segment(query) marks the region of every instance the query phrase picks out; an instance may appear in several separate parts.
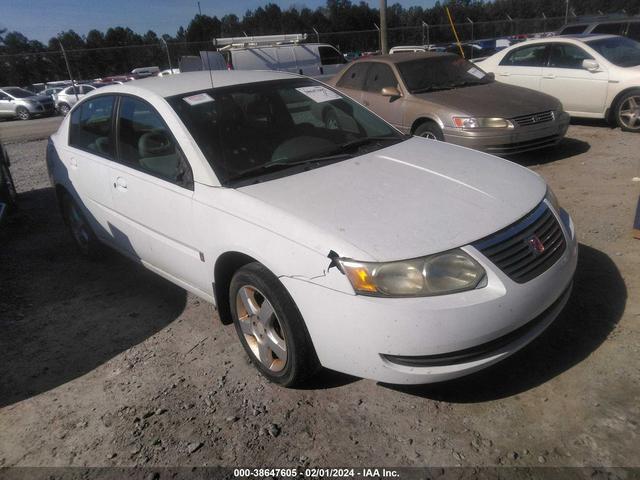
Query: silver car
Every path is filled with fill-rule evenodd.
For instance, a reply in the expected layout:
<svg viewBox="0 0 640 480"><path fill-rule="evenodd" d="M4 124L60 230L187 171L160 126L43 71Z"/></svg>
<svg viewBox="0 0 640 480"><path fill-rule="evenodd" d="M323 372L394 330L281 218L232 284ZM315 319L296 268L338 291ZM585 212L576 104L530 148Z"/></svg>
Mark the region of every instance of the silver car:
<svg viewBox="0 0 640 480"><path fill-rule="evenodd" d="M2 87L0 90L0 117L9 118L17 118L21 120L27 120L34 116L50 115L55 113L55 104L50 96L37 95L27 90L17 87Z"/></svg>
<svg viewBox="0 0 640 480"><path fill-rule="evenodd" d="M83 98L87 94L96 89L93 85L83 84L82 85L70 86L59 92L54 96L56 109L63 115L66 115L77 101Z"/></svg>

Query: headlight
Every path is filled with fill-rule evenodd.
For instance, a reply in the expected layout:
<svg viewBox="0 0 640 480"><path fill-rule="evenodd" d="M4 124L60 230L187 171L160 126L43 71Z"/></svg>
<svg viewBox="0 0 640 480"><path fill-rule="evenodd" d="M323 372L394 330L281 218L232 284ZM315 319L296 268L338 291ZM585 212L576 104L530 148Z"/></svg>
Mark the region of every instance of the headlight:
<svg viewBox="0 0 640 480"><path fill-rule="evenodd" d="M561 210L560 204L557 198L552 189L548 186L547 187L546 198L548 201L557 212L560 212Z"/></svg>
<svg viewBox="0 0 640 480"><path fill-rule="evenodd" d="M512 122L503 118L485 118L463 117L453 117L454 125L459 128L471 129L482 128L513 128L514 126Z"/></svg>
<svg viewBox="0 0 640 480"><path fill-rule="evenodd" d="M349 259L338 259L342 268L357 294L386 297L412 297L442 295L476 288L484 278L486 272L474 259L460 249L450 251L425 257L402 261L378 263L374 262L360 262Z"/></svg>

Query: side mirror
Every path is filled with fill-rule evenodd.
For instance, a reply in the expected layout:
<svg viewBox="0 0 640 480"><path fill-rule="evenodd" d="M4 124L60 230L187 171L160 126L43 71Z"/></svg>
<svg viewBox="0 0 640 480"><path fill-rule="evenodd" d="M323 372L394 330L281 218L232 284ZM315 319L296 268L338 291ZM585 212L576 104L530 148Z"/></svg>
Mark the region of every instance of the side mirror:
<svg viewBox="0 0 640 480"><path fill-rule="evenodd" d="M584 59L582 62L582 68L592 73L598 72L599 70L599 65L597 61L592 59Z"/></svg>
<svg viewBox="0 0 640 480"><path fill-rule="evenodd" d="M381 95L384 96L393 98L397 98L402 96L402 95L399 90L395 87L383 87L381 90Z"/></svg>
<svg viewBox="0 0 640 480"><path fill-rule="evenodd" d="M486 78L492 81L495 80L495 73L493 72L487 72L486 74Z"/></svg>

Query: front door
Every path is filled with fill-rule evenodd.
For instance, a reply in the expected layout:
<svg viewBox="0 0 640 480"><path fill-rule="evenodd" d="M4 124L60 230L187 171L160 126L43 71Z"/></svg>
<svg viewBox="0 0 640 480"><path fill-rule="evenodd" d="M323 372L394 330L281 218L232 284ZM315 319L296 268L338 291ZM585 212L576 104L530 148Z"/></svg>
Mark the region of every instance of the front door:
<svg viewBox="0 0 640 480"><path fill-rule="evenodd" d="M384 63L372 62L372 65L367 74L362 95L362 104L390 123L397 128L406 131L407 129L403 123L403 105L404 101L403 97L395 97L383 96L381 92L384 87L391 87L400 89L398 80L390 66Z"/></svg>
<svg viewBox="0 0 640 480"><path fill-rule="evenodd" d="M583 60L594 58L581 48L575 45L566 43L553 43L551 49L548 65L543 68L540 90L559 99L562 103L565 110L571 113L603 114L605 108L608 86L608 72L601 66L598 72L590 72L582 67Z"/></svg>
<svg viewBox="0 0 640 480"><path fill-rule="evenodd" d="M209 289L203 256L195 241L192 203L194 186L190 167L174 137L156 110L143 100L129 96L123 96L120 101L117 123L118 134L117 147L119 162L113 164L110 170L114 214L114 228L120 231L120 237L116 239L120 247L131 255L144 261L167 275L200 290Z"/></svg>

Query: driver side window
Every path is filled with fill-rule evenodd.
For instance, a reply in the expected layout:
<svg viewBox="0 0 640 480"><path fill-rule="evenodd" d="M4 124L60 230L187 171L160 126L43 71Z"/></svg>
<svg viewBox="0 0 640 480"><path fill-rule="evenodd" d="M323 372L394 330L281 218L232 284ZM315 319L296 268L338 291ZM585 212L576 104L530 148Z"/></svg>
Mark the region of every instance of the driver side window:
<svg viewBox="0 0 640 480"><path fill-rule="evenodd" d="M382 89L386 87L397 87L398 83L397 79L393 72L389 66L381 63L373 63L373 64L366 78L364 90L368 92L380 94Z"/></svg>
<svg viewBox="0 0 640 480"><path fill-rule="evenodd" d="M118 147L119 159L124 164L188 188L192 188L192 176L190 168L183 156L171 133L158 113L147 102L128 96L121 99L118 115Z"/></svg>

